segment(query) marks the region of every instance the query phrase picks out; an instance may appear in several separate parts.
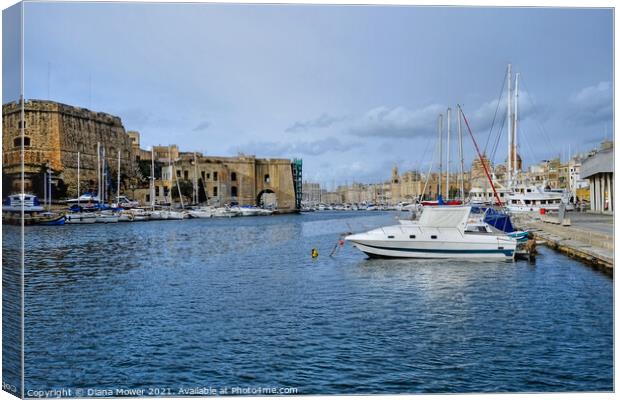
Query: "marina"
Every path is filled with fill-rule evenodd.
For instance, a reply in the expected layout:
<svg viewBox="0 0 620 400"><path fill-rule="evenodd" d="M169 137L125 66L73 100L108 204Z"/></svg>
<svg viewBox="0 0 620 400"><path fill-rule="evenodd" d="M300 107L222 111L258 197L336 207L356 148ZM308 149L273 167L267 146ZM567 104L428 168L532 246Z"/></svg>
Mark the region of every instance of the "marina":
<svg viewBox="0 0 620 400"><path fill-rule="evenodd" d="M348 231L362 231L398 223L399 212L364 211L352 212L328 211L263 217L199 219L128 224L82 225L59 227L32 226L25 230L26 252L26 386L31 388L76 387L105 387L110 382L123 381L126 388L139 389L156 383L176 391L193 386L270 385L297 387L300 394L406 392L411 393L582 391L608 391L613 389L612 279L578 261L541 246L535 263L494 261L383 259L369 259L347 244L333 257L328 256L339 236ZM10 258L18 227L4 227L3 252ZM312 259L309 250L315 247L320 255ZM5 274L11 264L4 262Z"/></svg>
<svg viewBox="0 0 620 400"><path fill-rule="evenodd" d="M3 390L19 398L242 396L554 394L603 395L615 392L615 198L614 7L538 7L244 3L162 2L24 2L3 9L3 143L2 156Z"/></svg>

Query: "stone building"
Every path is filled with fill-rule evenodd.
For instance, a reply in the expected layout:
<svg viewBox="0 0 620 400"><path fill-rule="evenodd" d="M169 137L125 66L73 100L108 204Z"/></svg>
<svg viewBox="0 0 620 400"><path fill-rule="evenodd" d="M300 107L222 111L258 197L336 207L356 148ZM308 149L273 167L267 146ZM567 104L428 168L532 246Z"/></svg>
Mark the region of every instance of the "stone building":
<svg viewBox="0 0 620 400"><path fill-rule="evenodd" d="M484 187L489 185L487 176L485 170L485 166L489 174L493 173L493 165L486 155L482 154L482 161L477 157L473 159L471 167L469 183L470 183L471 187Z"/></svg>
<svg viewBox="0 0 620 400"><path fill-rule="evenodd" d="M321 197L322 191L319 183L307 182L303 182L302 189L302 201L306 204L317 204L322 201Z"/></svg>
<svg viewBox="0 0 620 400"><path fill-rule="evenodd" d="M24 163L24 191L41 194L43 190L43 173L48 167L52 172L52 192L54 198L72 197L77 196L77 175L78 151L80 155L80 171L81 191L96 190L97 168L97 142L104 148L108 175L111 181L116 181L118 151L120 151L122 180L133 176L135 168L131 140L125 131L120 118L112 115L50 101L38 100L29 100L24 102L24 118L22 122L20 102L12 102L3 105L3 187L5 194L21 191L20 177L21 173L20 154L23 149ZM115 184L110 186L110 190L115 190ZM24 128L22 143L22 125Z"/></svg>
<svg viewBox="0 0 620 400"><path fill-rule="evenodd" d="M184 196L184 203L206 203L216 206L222 206L227 204L258 205L277 208L281 212L288 212L296 210L296 196L291 159L264 159L249 155L241 155L234 157L205 156L199 153L187 152L178 152L178 157L168 164L167 146L162 146L156 153L155 160L162 163L161 174L155 174L156 179L154 187L156 204L168 204L172 202L172 192L175 187L191 187L189 196ZM136 199L144 204L151 204L150 190L141 189L135 192Z"/></svg>

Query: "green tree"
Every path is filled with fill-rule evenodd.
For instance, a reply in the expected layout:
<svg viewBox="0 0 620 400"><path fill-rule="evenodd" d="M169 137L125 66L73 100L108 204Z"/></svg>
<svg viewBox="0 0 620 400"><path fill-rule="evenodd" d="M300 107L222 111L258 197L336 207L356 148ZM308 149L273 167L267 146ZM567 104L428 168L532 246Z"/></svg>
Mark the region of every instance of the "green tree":
<svg viewBox="0 0 620 400"><path fill-rule="evenodd" d="M181 194L182 194L184 198L188 198L191 199L193 194L193 186L191 181L182 179L178 181L178 187L180 187ZM172 198L179 198L179 194L178 189L176 184L174 184L172 190Z"/></svg>

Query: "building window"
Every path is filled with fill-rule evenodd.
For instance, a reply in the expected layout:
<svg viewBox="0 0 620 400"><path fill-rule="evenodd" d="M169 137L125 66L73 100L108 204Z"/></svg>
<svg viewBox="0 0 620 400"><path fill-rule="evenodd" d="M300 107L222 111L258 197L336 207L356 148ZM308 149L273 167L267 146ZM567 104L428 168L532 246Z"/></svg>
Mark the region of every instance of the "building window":
<svg viewBox="0 0 620 400"><path fill-rule="evenodd" d="M213 174L213 180L216 181L218 180L218 175L217 171L214 171Z"/></svg>
<svg viewBox="0 0 620 400"><path fill-rule="evenodd" d="M184 179L187 179L185 180L189 179L189 175L187 170L185 170L184 173Z"/></svg>
<svg viewBox="0 0 620 400"><path fill-rule="evenodd" d="M22 147L22 137L16 137L14 140L14 147ZM23 146L26 147L30 146L30 138L28 137L23 137Z"/></svg>
<svg viewBox="0 0 620 400"><path fill-rule="evenodd" d="M231 181L236 181L237 179L237 177L236 172L232 172L231 175Z"/></svg>
<svg viewBox="0 0 620 400"><path fill-rule="evenodd" d="M269 174L265 174L264 177L264 183L270 183L270 178Z"/></svg>
<svg viewBox="0 0 620 400"><path fill-rule="evenodd" d="M202 180L204 181L205 179L205 171L201 171Z"/></svg>
<svg viewBox="0 0 620 400"><path fill-rule="evenodd" d="M176 172L177 177L180 177L181 176L181 172L182 171L178 170Z"/></svg>
<svg viewBox="0 0 620 400"><path fill-rule="evenodd" d="M155 196L159 196L159 186L155 186Z"/></svg>
<svg viewBox="0 0 620 400"><path fill-rule="evenodd" d="M210 173L207 173L206 175L206 179L209 180L210 178Z"/></svg>
<svg viewBox="0 0 620 400"><path fill-rule="evenodd" d="M24 128L25 130L26 126L26 122L21 120L18 123L18 127L19 129Z"/></svg>
<svg viewBox="0 0 620 400"><path fill-rule="evenodd" d="M148 193L145 198L145 202L148 203L150 202L150 196Z"/></svg>
<svg viewBox="0 0 620 400"><path fill-rule="evenodd" d="M218 191L217 189L219 188L215 187L213 189L213 196L218 196Z"/></svg>
<svg viewBox="0 0 620 400"><path fill-rule="evenodd" d="M232 186L231 189L231 197L237 197L238 195L238 190L236 186Z"/></svg>

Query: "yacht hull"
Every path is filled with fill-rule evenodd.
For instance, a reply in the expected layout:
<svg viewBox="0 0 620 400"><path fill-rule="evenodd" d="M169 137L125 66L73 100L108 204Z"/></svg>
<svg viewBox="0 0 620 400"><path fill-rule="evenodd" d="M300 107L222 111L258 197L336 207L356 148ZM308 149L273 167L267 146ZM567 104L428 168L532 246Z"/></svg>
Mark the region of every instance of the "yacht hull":
<svg viewBox="0 0 620 400"><path fill-rule="evenodd" d="M93 213L70 213L65 215L65 224L86 224L95 223L98 217Z"/></svg>
<svg viewBox="0 0 620 400"><path fill-rule="evenodd" d="M367 242L348 239L354 246L371 258L409 258L432 259L493 259L510 261L514 259L514 254L515 248L508 244L505 246L495 246L491 247L486 244L481 245L469 244L465 246L451 246L445 243L441 248L423 245L425 244L421 243L414 245L410 243L401 243L393 242L389 243L379 242ZM502 250L497 247L504 247Z"/></svg>

